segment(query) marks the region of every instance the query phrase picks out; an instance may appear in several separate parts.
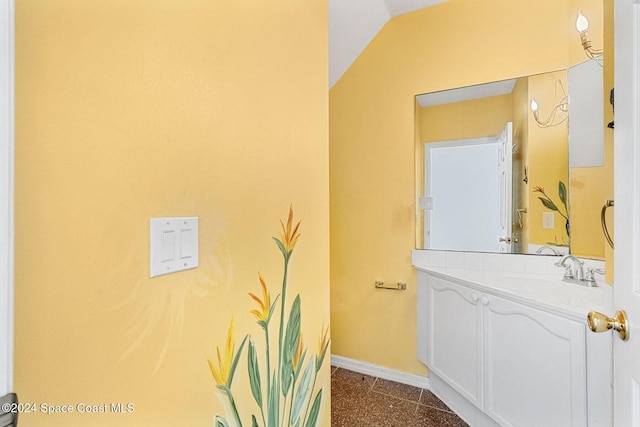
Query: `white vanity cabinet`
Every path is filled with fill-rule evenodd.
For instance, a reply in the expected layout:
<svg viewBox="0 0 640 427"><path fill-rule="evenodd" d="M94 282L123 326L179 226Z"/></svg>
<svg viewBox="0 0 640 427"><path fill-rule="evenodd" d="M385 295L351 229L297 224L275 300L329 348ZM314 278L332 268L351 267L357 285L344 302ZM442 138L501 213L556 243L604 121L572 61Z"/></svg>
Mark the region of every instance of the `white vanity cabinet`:
<svg viewBox="0 0 640 427"><path fill-rule="evenodd" d="M430 381L435 392L474 426L495 425L521 427L534 426L587 426L587 399L586 326L581 322L530 306L521 302L493 294L488 290L419 271L418 290L418 357L430 369Z"/></svg>
<svg viewBox="0 0 640 427"><path fill-rule="evenodd" d="M418 334L427 337L422 353L418 358L429 367L430 371L436 374L471 402L480 408L483 408L482 327L482 306L479 301L480 295L478 291L433 277L429 277L428 288L420 287L418 291L426 291L426 301L428 305L424 307L425 321L418 324L427 328L426 334Z"/></svg>
<svg viewBox="0 0 640 427"><path fill-rule="evenodd" d="M587 422L586 401L587 380L585 336L586 325L495 296L483 296L483 359L485 412L503 426L585 426Z"/></svg>

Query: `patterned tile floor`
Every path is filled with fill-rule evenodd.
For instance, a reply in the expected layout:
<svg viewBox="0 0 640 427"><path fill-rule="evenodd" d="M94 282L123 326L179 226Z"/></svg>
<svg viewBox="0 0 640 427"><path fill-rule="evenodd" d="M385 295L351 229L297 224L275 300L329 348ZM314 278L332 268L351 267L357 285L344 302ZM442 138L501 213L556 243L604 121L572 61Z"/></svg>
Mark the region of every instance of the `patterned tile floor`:
<svg viewBox="0 0 640 427"><path fill-rule="evenodd" d="M331 384L331 399L332 427L437 427L468 427L468 425L455 414L430 391L358 373L341 368L332 367Z"/></svg>

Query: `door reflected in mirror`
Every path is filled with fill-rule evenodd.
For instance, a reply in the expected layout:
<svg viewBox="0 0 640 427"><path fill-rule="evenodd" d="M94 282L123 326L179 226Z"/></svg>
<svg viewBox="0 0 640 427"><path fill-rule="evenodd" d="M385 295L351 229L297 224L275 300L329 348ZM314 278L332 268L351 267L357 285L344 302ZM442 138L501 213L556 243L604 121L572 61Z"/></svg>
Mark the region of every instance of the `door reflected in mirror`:
<svg viewBox="0 0 640 427"><path fill-rule="evenodd" d="M416 96L415 110L417 222L416 239L418 248L445 250L537 254L575 253L594 258L605 257L601 230L590 225L599 217L604 189L598 185L604 166L603 85L601 65L595 61L587 61L569 69L469 87Z"/></svg>

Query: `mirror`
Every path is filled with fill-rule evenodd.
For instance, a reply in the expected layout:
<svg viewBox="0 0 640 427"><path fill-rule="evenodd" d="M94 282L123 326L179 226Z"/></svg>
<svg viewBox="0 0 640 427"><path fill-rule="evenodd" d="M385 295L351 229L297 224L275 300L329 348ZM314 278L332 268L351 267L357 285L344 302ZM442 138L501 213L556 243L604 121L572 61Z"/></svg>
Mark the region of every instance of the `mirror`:
<svg viewBox="0 0 640 427"><path fill-rule="evenodd" d="M429 249L554 255L570 253L591 258L604 258L604 241L599 226L600 208L605 198L603 185L605 140L603 70L601 61L588 59L568 69L468 87L418 95L415 102L416 179L418 202L416 239L418 248Z"/></svg>

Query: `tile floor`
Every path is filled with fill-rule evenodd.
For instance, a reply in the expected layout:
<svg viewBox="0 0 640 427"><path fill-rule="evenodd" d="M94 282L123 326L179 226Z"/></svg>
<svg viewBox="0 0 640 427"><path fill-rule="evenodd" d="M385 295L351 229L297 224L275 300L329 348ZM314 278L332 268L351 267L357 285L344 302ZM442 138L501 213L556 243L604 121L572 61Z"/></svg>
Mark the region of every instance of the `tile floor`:
<svg viewBox="0 0 640 427"><path fill-rule="evenodd" d="M468 427L468 425L455 414L430 391L419 388L378 378L332 366L331 385L331 399L332 427L367 427L371 426L388 427Z"/></svg>

